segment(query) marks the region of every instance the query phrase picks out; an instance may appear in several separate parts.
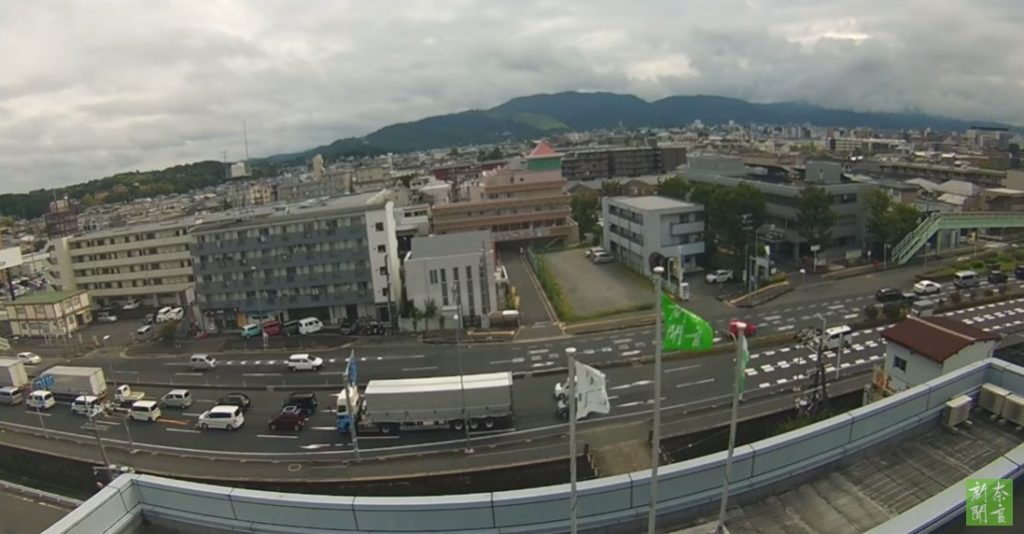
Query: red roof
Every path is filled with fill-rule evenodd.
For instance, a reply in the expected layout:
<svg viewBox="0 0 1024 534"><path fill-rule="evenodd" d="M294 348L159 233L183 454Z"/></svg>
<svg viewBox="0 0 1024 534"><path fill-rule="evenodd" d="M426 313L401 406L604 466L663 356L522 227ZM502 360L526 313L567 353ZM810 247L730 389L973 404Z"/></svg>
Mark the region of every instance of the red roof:
<svg viewBox="0 0 1024 534"><path fill-rule="evenodd" d="M881 335L889 341L894 342L912 351L941 364L967 346L980 341L1000 340L1000 336L949 318L941 317L922 318L909 315L905 320L884 331Z"/></svg>
<svg viewBox="0 0 1024 534"><path fill-rule="evenodd" d="M545 141L540 141L536 146L534 150L530 153L529 157L533 158L554 156L557 155L556 151Z"/></svg>

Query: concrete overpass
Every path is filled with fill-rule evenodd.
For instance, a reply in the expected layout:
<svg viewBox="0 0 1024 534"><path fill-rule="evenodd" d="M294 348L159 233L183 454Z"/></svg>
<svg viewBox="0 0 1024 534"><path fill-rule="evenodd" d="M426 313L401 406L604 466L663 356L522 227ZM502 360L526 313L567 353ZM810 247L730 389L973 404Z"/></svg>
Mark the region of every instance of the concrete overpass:
<svg viewBox="0 0 1024 534"><path fill-rule="evenodd" d="M892 250L892 262L901 265L906 263L911 259L928 243L935 237L935 247L937 251L947 248L954 248L957 244L957 239L961 230L975 230L997 228L1024 228L1024 214L1017 212L983 212L932 213L913 231L901 240Z"/></svg>

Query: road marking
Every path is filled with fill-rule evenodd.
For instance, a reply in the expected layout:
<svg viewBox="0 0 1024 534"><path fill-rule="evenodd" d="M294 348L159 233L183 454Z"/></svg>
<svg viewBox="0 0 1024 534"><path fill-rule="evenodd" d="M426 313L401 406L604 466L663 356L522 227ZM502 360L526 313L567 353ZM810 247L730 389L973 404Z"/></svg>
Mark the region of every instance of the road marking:
<svg viewBox="0 0 1024 534"><path fill-rule="evenodd" d="M612 341L612 344L619 344L628 343L632 341L632 340L631 336L630 338L622 338L616 339Z"/></svg>
<svg viewBox="0 0 1024 534"><path fill-rule="evenodd" d="M329 371L323 372L323 371L318 374L323 375L344 375L346 371Z"/></svg>
<svg viewBox="0 0 1024 534"><path fill-rule="evenodd" d="M280 376L281 376L281 373L243 373L242 376L255 377Z"/></svg>
<svg viewBox="0 0 1024 534"><path fill-rule="evenodd" d="M190 433L197 434L201 432L199 430L189 429L169 428L165 428L166 431L175 432Z"/></svg>
<svg viewBox="0 0 1024 534"><path fill-rule="evenodd" d="M337 430L337 426L319 426L317 427L309 427L310 430L328 430L333 431Z"/></svg>
<svg viewBox="0 0 1024 534"><path fill-rule="evenodd" d="M273 435L261 434L257 434L257 438L265 438L288 439L296 439L299 437L296 435Z"/></svg>
<svg viewBox="0 0 1024 534"><path fill-rule="evenodd" d="M537 354L545 354L551 351L549 350L551 349L536 349L534 350L529 350L528 353L532 355Z"/></svg>
<svg viewBox="0 0 1024 534"><path fill-rule="evenodd" d="M767 316L762 319L765 321L769 321L776 320L781 318L781 315L774 315L770 316Z"/></svg>
<svg viewBox="0 0 1024 534"><path fill-rule="evenodd" d="M636 355L641 353L641 351L639 350L630 350L632 351L628 351L621 353L621 356L626 357L628 357Z"/></svg>
<svg viewBox="0 0 1024 534"><path fill-rule="evenodd" d="M828 309L833 310L835 310L845 308L845 307L842 303L828 306Z"/></svg>
<svg viewBox="0 0 1024 534"><path fill-rule="evenodd" d="M675 387L680 388L709 383L714 382L716 378L709 378L693 382L677 384Z"/></svg>
<svg viewBox="0 0 1024 534"><path fill-rule="evenodd" d="M188 426L192 424L190 421L186 421L174 419L169 419L161 417L162 418L157 419L157 423L177 425Z"/></svg>
<svg viewBox="0 0 1024 534"><path fill-rule="evenodd" d="M617 386L614 386L607 389L614 390L619 390L626 389L632 387L649 385L654 382L651 380L641 380L629 384L625 384Z"/></svg>
<svg viewBox="0 0 1024 534"><path fill-rule="evenodd" d="M859 314L857 313L851 313L853 314L848 314L843 316L843 319L853 319L859 317Z"/></svg>
<svg viewBox="0 0 1024 534"><path fill-rule="evenodd" d="M173 373L177 376L202 376L202 373L194 372L176 372L178 373Z"/></svg>
<svg viewBox="0 0 1024 534"><path fill-rule="evenodd" d="M585 349L584 351L583 349L583 354L588 354L586 355L594 354L596 351L593 349Z"/></svg>
<svg viewBox="0 0 1024 534"><path fill-rule="evenodd" d="M403 368L402 371L404 372L424 371L433 370L437 370L439 366L425 366L421 367Z"/></svg>
<svg viewBox="0 0 1024 534"><path fill-rule="evenodd" d="M365 436L361 435L357 438L360 440L388 440L399 439L399 436Z"/></svg>
<svg viewBox="0 0 1024 534"><path fill-rule="evenodd" d="M664 372L667 373L682 371L686 370L700 367L700 365L689 365L685 366L677 367L674 368L665 370Z"/></svg>
<svg viewBox="0 0 1024 534"><path fill-rule="evenodd" d="M786 325L778 327L777 330L782 331L789 330L795 328L795 325L791 325L793 324L789 325Z"/></svg>

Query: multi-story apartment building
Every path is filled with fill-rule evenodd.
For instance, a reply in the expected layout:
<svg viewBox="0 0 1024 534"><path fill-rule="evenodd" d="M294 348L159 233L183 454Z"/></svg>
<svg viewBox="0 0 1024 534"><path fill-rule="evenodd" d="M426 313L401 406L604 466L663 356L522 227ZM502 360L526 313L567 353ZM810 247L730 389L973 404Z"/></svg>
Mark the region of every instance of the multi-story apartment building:
<svg viewBox="0 0 1024 534"><path fill-rule="evenodd" d="M144 306L185 305L183 292L194 283L188 229L197 222L191 217L166 222L110 228L94 232L51 240L48 249L57 277L56 283L64 290L87 290L94 304L101 307L114 306L130 300L139 300Z"/></svg>
<svg viewBox="0 0 1024 534"><path fill-rule="evenodd" d="M571 181L599 179L617 177L632 177L668 173L686 162L686 151L684 147L665 146L663 147L619 147L570 151L562 155L561 167L564 178Z"/></svg>
<svg viewBox="0 0 1024 534"><path fill-rule="evenodd" d="M704 156L692 158L681 174L687 181L732 186L746 184L763 192L766 199L766 223L774 226L767 238L773 245L772 255L789 255L796 261L803 255L810 255L808 244L800 234L797 225L800 197L804 187L813 186L824 188L832 196L832 207L839 217L832 231L833 242L822 248L825 257L840 255L847 251L860 250L863 246L866 226L865 199L867 192L876 186L868 183L854 183L843 178L841 166L830 162L808 162L803 180L766 180L762 177L749 173L740 158L720 156Z"/></svg>
<svg viewBox="0 0 1024 534"><path fill-rule="evenodd" d="M51 239L75 234L79 231L78 216L77 211L68 199L62 199L49 202L49 211L44 216L47 236Z"/></svg>
<svg viewBox="0 0 1024 534"><path fill-rule="evenodd" d="M386 191L351 195L255 210L239 218L202 224L192 231L197 300L207 326L213 324L220 328L233 328L268 316L286 320L314 316L331 325L369 316L390 322L400 292L399 269L393 204Z"/></svg>
<svg viewBox="0 0 1024 534"><path fill-rule="evenodd" d="M669 269L670 275L679 276L674 271L681 266L684 272L696 269L697 256L704 253L704 208L700 205L657 196L638 197L603 197L602 202L602 213L605 229L602 246L619 261L631 269L647 275L654 266L660 265Z"/></svg>
<svg viewBox="0 0 1024 534"><path fill-rule="evenodd" d="M561 239L571 243L578 241L578 228L571 218L570 195L564 191L565 181L558 170L532 170L502 168L483 172L479 179L468 185L468 200L441 205L435 205L432 211L432 232L440 234L489 229L495 242L521 242L540 239Z"/></svg>
<svg viewBox="0 0 1024 534"><path fill-rule="evenodd" d="M343 194L349 191L351 175L347 173L329 172L321 180L298 178L288 178L275 183L273 187L273 199L279 202L298 202L308 199Z"/></svg>
<svg viewBox="0 0 1024 534"><path fill-rule="evenodd" d="M495 272L495 256L489 231L476 231L413 238L411 251L406 257L404 263L406 297L421 311L432 301L439 311L457 310L461 305L463 325L489 327L488 315L496 309L497 303ZM456 323L449 317L445 324L453 327Z"/></svg>
<svg viewBox="0 0 1024 534"><path fill-rule="evenodd" d="M92 314L88 292L79 291L40 291L4 304L5 310L13 335L21 337L65 337L76 333L92 321Z"/></svg>

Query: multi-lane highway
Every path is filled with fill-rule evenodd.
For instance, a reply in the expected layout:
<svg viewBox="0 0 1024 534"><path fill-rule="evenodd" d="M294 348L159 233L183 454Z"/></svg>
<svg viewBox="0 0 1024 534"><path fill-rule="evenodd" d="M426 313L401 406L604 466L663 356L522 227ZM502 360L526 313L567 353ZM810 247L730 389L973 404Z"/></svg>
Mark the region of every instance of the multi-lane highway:
<svg viewBox="0 0 1024 534"><path fill-rule="evenodd" d="M126 442L129 436L141 448L197 454L344 454L349 450L348 437L334 431L332 390L319 390L321 412L312 418L308 427L299 433L268 431L267 420L281 405L288 392L302 390L301 384L318 385L340 382L341 354L327 371L289 374L280 361L242 364L238 358L207 375L173 375L185 381L237 384L246 376L263 384L288 382L289 387L274 386L275 391L246 391L254 399L244 427L237 432L201 431L193 427L197 416L230 389L193 387L196 403L185 411L166 410L165 420L155 423L125 422L122 416L112 414L99 417L95 427L103 437ZM663 400L666 412L695 411L708 405L723 404L730 394L731 355L721 354L671 362L664 367ZM745 401L776 395L791 395L807 386L807 378L815 364L813 351L795 344L760 351L751 355ZM517 379L514 386L515 428L498 433L476 434L475 440L486 441L520 439L525 436L561 435L565 424L555 416L552 388L561 375L525 376ZM609 415L593 417L584 424L588 427L644 419L649 415L652 393L651 365L606 368L612 410ZM885 345L879 336L883 326L853 333L849 348L840 354L832 350L824 354L828 375L847 377L867 372L884 357ZM39 427L89 437L93 429L84 417L71 414L66 404L38 414L21 406L0 408L0 422L24 428ZM1008 333L1024 330L1024 297L952 312L948 315L993 332ZM447 431L409 433L400 437L363 436L360 448L388 450L421 446L428 448L460 439L460 434ZM418 354L393 354L376 356L360 356L360 383L386 371L389 377L393 366L424 367L425 362L442 360ZM132 360L138 377L186 373L183 356L163 360ZM466 347L466 362L475 361L476 369L493 370L491 357L507 358L508 346ZM502 368L532 369L533 359L527 358L517 364L509 361ZM610 346L618 348L627 334L609 334ZM558 361L559 351L550 348L541 361ZM151 396L161 396L168 388L144 387ZM529 357L530 344L513 349ZM115 374L120 381L126 374L122 371Z"/></svg>

